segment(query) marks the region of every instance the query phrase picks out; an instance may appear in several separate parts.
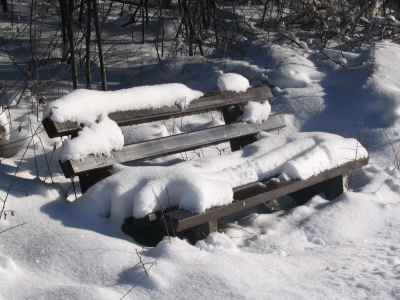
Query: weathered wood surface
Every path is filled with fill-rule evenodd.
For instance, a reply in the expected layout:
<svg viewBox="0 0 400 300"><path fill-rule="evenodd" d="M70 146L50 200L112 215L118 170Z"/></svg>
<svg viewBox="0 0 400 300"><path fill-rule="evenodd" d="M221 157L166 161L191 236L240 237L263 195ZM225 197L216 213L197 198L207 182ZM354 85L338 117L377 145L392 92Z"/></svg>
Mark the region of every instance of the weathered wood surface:
<svg viewBox="0 0 400 300"><path fill-rule="evenodd" d="M246 92L237 93L233 92L223 92L207 94L200 98L192 101L187 108L183 110L177 106L165 107L157 109L147 109L121 112L117 112L109 114L110 119L114 120L120 126L127 126L150 122L186 116L225 108L233 105L244 104L250 101L254 101L261 102L272 98L272 94L268 86L262 86L260 87L249 88ZM45 118L43 121L43 125L47 133L50 138L76 134L77 131L81 130L81 126L70 121L62 122L63 123L54 122L49 118Z"/></svg>
<svg viewBox="0 0 400 300"><path fill-rule="evenodd" d="M109 157L98 157L91 155L82 160L73 161L69 160L60 163L65 176L68 178L72 176L91 171L104 168L109 168L115 163L129 163L146 160L195 149L227 141L231 139L249 135L262 131L269 131L281 129L286 126L284 115L279 114L270 116L264 123L236 123L227 125L223 125L197 131L170 136L128 145L125 145L121 151L113 151Z"/></svg>

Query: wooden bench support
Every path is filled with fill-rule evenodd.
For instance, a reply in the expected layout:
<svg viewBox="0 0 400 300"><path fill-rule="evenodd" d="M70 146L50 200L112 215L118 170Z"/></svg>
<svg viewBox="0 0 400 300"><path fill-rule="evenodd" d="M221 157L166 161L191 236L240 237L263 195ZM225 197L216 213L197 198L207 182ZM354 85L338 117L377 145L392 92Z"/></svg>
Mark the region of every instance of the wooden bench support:
<svg viewBox="0 0 400 300"><path fill-rule="evenodd" d="M132 237L135 241L151 247L156 246L165 236L175 236L183 239L187 239L190 243L195 244L197 241L205 239L210 233L218 231L217 220L213 220L193 227L183 231L177 232L173 231L173 229L164 226L158 226L160 219L162 222L162 215L157 213L158 217L157 222L152 222L148 217L140 219L131 218L127 218L121 228L124 233ZM150 214L150 219L154 217L157 214Z"/></svg>
<svg viewBox="0 0 400 300"><path fill-rule="evenodd" d="M261 102L272 98L272 94L268 86L262 86L258 87L250 88L245 92L238 93L229 91L207 94L200 98L192 101L187 108L183 110L177 106L165 107L157 109L147 109L131 111L117 112L109 114L110 119L115 121L120 126L127 126L156 121L174 118L207 112L230 107L234 105L247 103L249 101L254 101ZM80 125L70 121L60 123L52 121L50 118L44 118L43 124L47 134L51 138L66 136L71 135L82 129Z"/></svg>
<svg viewBox="0 0 400 300"><path fill-rule="evenodd" d="M103 168L105 169L101 169L94 171L89 171L78 175L81 189L81 192L84 193L92 186L98 182L112 175L113 171L112 168Z"/></svg>
<svg viewBox="0 0 400 300"><path fill-rule="evenodd" d="M319 194L324 193L326 200L332 200L336 198L342 194L347 188L347 175L343 174L332 178L295 192L289 194L287 195L294 199L298 205L302 205L306 203L310 199L314 196Z"/></svg>
<svg viewBox="0 0 400 300"><path fill-rule="evenodd" d="M224 118L225 124L231 124L235 122L239 117L243 115L245 108L243 104L238 104L240 105L230 106L232 107L222 109L223 116ZM258 132L256 133L236 138L230 140L231 152L239 150L248 145L254 142L259 140L259 136Z"/></svg>

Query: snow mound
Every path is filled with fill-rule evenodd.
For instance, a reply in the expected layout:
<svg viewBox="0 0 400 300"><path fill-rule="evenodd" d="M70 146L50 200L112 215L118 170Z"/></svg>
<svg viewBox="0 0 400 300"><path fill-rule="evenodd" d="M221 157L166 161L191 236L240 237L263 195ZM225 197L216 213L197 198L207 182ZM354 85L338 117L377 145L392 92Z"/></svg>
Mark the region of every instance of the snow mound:
<svg viewBox="0 0 400 300"><path fill-rule="evenodd" d="M276 45L269 64L273 66L270 70L267 71L266 79L269 85L276 86L282 89L285 88L304 88L309 86L312 82L312 78L316 76L316 72L314 64L306 58L310 55L306 53L299 53L293 50Z"/></svg>
<svg viewBox="0 0 400 300"><path fill-rule="evenodd" d="M4 135L0 141L0 143L4 143L3 142L8 140L10 131L9 128L9 123L8 119L6 115L6 111L5 110L0 113L0 130L4 130ZM0 133L1 135L1 131Z"/></svg>
<svg viewBox="0 0 400 300"><path fill-rule="evenodd" d="M57 100L52 102L45 107L43 114L44 117L49 116L54 121L61 122L68 120L87 125L96 122L101 115L107 115L113 112L131 110L158 108L165 106L171 106L176 105L183 109L193 100L200 97L204 94L198 91L192 90L183 84L175 83L160 85L137 87L115 91L96 91L81 89L76 90Z"/></svg>
<svg viewBox="0 0 400 300"><path fill-rule="evenodd" d="M227 91L244 92L250 87L250 85L248 79L238 74L230 73L226 73L218 77L218 79L217 84L221 92Z"/></svg>
<svg viewBox="0 0 400 300"><path fill-rule="evenodd" d="M215 157L194 161L189 161L170 166L124 167L114 167L115 174L98 183L87 191L75 205L79 205L83 202L93 207L90 210L101 216L109 216L117 226L121 225L126 217L133 216L137 218L141 218L150 213L174 206L179 206L179 208L200 213L211 207L228 204L233 200L232 188L276 176L287 179L305 179L353 160L367 157L369 153L354 139L346 139L335 135L323 133L303 133L290 137L268 135L263 139L229 155Z"/></svg>
<svg viewBox="0 0 400 300"><path fill-rule="evenodd" d="M198 241L195 246L201 249L203 249L210 252L218 251L225 252L239 252L239 250L233 241L226 235L222 233L210 233L205 240Z"/></svg>
<svg viewBox="0 0 400 300"><path fill-rule="evenodd" d="M240 122L247 123L245 122L254 123L260 123L267 120L268 117L271 111L271 107L268 101L263 101L265 102L261 103L250 101L245 107L245 111L241 117L239 117L237 121Z"/></svg>
<svg viewBox="0 0 400 300"><path fill-rule="evenodd" d="M81 131L78 132L78 137L66 141L60 155L60 159L63 161L68 160L78 160L84 158L89 154L98 155L104 155L109 156L112 149L116 151L121 150L124 144L124 137L119 126L107 116L102 116L96 124L96 122L84 127Z"/></svg>
<svg viewBox="0 0 400 300"><path fill-rule="evenodd" d="M391 66L392 64L392 60L396 61L400 60L399 48L398 45L387 42L383 42L376 45L376 53L374 70L374 74L368 78L364 88L365 97L361 97L360 103L365 104L365 112L372 115L378 122L376 122L376 127L387 127L393 125L398 119L400 115L400 84L398 78L400 78L400 70ZM389 56L391 60L387 59Z"/></svg>

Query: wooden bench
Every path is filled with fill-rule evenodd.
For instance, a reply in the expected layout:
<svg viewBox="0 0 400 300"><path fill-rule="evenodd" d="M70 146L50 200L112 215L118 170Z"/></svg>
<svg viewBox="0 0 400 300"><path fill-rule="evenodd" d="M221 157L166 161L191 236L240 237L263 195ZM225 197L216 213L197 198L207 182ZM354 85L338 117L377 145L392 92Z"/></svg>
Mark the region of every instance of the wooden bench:
<svg viewBox="0 0 400 300"><path fill-rule="evenodd" d="M253 87L242 93L224 92L208 94L194 101L183 111L176 106L157 109L148 109L136 111L128 111L109 114L110 119L116 121L119 126L126 126L186 116L216 110L221 110L226 124L206 129L125 145L121 151L113 152L111 156L105 157L97 157L90 154L85 160L59 162L66 178L79 176L81 187L83 193L94 184L112 174L112 164L117 163L127 164L165 156L229 141L232 151L236 151L257 140L259 131L273 131L283 129L286 125L284 115L280 114L271 115L266 121L261 123L235 123L238 117L243 114L245 104L249 101L263 102L273 97L270 90L267 86ZM165 234L183 236L193 241L204 238L209 233L217 230L217 219L242 210L289 194L296 202L301 203L315 195L324 192L328 199L334 199L344 191L343 178L349 171L367 164L369 158L353 161L305 180L293 180L274 183L267 178L261 182L257 182L234 189L234 200L231 204L209 209L204 213L199 214L175 208L169 208L165 211L151 213L142 219L127 218L121 229L138 241L150 245L155 245ZM54 122L47 117L43 122L44 127L49 137L76 136L78 131L82 129L80 125L69 121L61 123Z"/></svg>

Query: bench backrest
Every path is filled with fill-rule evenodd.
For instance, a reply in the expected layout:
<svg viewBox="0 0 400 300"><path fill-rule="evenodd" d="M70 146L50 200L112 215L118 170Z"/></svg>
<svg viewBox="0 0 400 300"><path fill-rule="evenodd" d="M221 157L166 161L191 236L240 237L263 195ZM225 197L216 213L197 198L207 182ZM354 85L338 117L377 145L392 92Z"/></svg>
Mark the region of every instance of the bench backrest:
<svg viewBox="0 0 400 300"><path fill-rule="evenodd" d="M258 87L250 88L245 92L238 93L234 92L223 92L207 94L200 98L192 101L184 111L176 106L165 107L157 109L147 109L132 111L117 112L109 114L109 118L115 121L120 126L127 126L179 117L191 115L225 108L234 105L244 104L249 101L254 101L261 102L272 98L272 94L268 86L262 86ZM52 121L51 118L44 118L43 123L44 127L49 137L52 138L78 134L76 133L82 129L80 125L70 121L60 123Z"/></svg>
<svg viewBox="0 0 400 300"><path fill-rule="evenodd" d="M111 174L110 170L115 162L125 164L164 156L230 141L232 152L258 140L258 132L278 130L286 126L284 115L278 114L272 115L263 123L234 123L243 112L243 106L249 101L263 102L271 98L272 94L268 86L250 88L245 92L223 92L207 94L200 98L193 101L183 110L176 106L165 107L157 109L145 109L141 110L117 112L109 114L109 118L113 120L120 126L126 126L186 116L210 111L221 110L225 121L225 125L210 128L141 142L124 146L121 151L113 151L109 157L91 155L81 160L69 160L60 162L64 175L68 178L78 175L81 183L82 193L95 183ZM70 121L60 123L52 121L49 117L42 121L49 138L70 135L74 137L82 129L80 125Z"/></svg>

